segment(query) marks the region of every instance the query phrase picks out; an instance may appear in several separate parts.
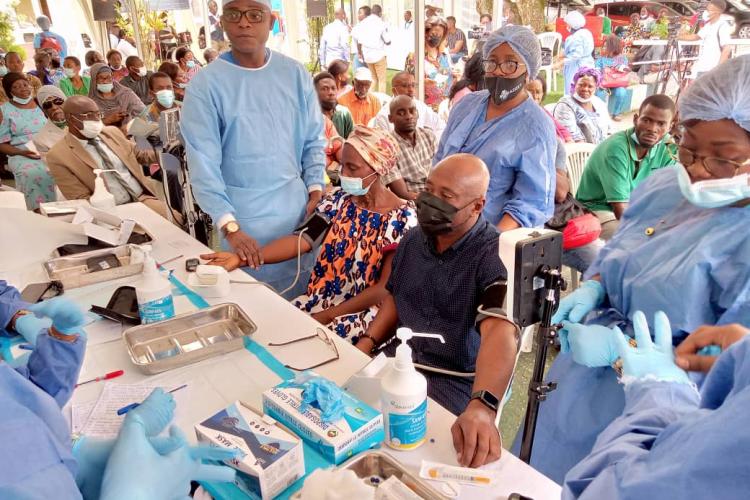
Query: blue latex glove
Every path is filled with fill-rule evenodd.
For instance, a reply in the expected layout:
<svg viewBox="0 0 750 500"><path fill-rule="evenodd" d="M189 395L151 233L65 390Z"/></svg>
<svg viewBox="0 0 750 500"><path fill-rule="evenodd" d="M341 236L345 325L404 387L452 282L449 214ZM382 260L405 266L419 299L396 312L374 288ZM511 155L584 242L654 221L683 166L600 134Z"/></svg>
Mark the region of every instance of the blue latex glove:
<svg viewBox="0 0 750 500"><path fill-rule="evenodd" d="M589 312L598 307L603 303L605 295L605 291L601 283L595 280L587 280L577 289L561 300L560 304L552 319L552 323L556 324L566 320L575 323L580 323Z"/></svg>
<svg viewBox="0 0 750 500"><path fill-rule="evenodd" d="M574 362L591 368L610 366L618 359L618 348L617 337L622 335L621 331L598 325L585 325L563 321L563 328L560 333L561 352L571 351Z"/></svg>
<svg viewBox="0 0 750 500"><path fill-rule="evenodd" d="M691 383L686 372L678 367L674 361L671 326L665 313L661 311L656 312L654 320L655 342L651 340L650 332L644 313L640 311L636 311L633 316L633 324L637 349L630 346L625 335L617 336L618 350L623 363L623 382L627 383L638 380L649 379L689 384Z"/></svg>
<svg viewBox="0 0 750 500"><path fill-rule="evenodd" d="M306 412L309 406L313 406L321 411L321 420L325 422L332 422L343 418L345 409L342 400L342 389L328 379L303 373L295 381L295 385L303 389L302 396L302 404L300 407L300 412Z"/></svg>
<svg viewBox="0 0 750 500"><path fill-rule="evenodd" d="M48 329L52 324L49 318L40 318L33 314L25 314L25 315L18 317L15 322L15 331L19 334L30 344L35 347L38 335Z"/></svg>
<svg viewBox="0 0 750 500"><path fill-rule="evenodd" d="M79 334L84 335L82 327L85 323L85 316L83 311L78 305L67 299L62 297L58 297L29 306L29 310L33 312L40 317L47 317L52 320L52 324L56 330L65 335Z"/></svg>
<svg viewBox="0 0 750 500"><path fill-rule="evenodd" d="M134 418L132 410L126 416L104 471L101 489L101 500L180 499L188 498L191 481L233 482L235 478L235 470L229 467L202 464L201 460L228 460L238 456L239 451L206 446L189 447L183 433L174 426L169 430L174 450L165 455L160 454L151 443L140 420Z"/></svg>
<svg viewBox="0 0 750 500"><path fill-rule="evenodd" d="M156 388L139 406L127 412L130 421L135 421L143 426L148 437L155 436L162 432L173 418L176 405L173 395L165 391L161 388Z"/></svg>

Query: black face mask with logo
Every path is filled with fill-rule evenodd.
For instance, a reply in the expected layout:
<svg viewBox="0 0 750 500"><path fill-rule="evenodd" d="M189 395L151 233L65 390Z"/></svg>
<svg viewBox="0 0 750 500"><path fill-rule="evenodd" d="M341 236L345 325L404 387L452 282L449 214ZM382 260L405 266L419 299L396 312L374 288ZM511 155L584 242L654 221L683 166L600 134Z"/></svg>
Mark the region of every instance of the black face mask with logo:
<svg viewBox="0 0 750 500"><path fill-rule="evenodd" d="M526 84L526 73L525 73L515 78L495 77L485 77L485 88L489 91L495 105L499 105L504 102L518 95L524 88Z"/></svg>
<svg viewBox="0 0 750 500"><path fill-rule="evenodd" d="M457 213L470 205L473 201L460 209L428 192L423 192L418 195L416 202L417 212L417 218L421 229L429 236L434 236L449 233L454 229L454 219Z"/></svg>

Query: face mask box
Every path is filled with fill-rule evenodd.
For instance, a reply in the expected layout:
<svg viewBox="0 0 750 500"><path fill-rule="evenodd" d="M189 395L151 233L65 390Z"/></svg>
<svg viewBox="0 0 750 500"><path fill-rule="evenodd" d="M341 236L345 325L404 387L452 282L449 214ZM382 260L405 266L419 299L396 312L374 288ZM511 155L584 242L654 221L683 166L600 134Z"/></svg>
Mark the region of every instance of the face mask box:
<svg viewBox="0 0 750 500"><path fill-rule="evenodd" d="M260 416L238 401L194 427L199 441L216 447L241 450L241 455L234 459L229 460L225 463L238 471L235 483L241 490L252 498L272 499L304 475L305 471L302 441L279 425L275 420L267 416Z"/></svg>
<svg viewBox="0 0 750 500"><path fill-rule="evenodd" d="M382 414L368 405L346 392L342 391L344 416L335 422L323 422L320 410L311 404L304 412L300 411L303 389L292 386L294 381L286 381L263 393L263 406L264 412L290 428L293 432L310 443L330 462L338 464L356 454L380 444L385 438Z"/></svg>

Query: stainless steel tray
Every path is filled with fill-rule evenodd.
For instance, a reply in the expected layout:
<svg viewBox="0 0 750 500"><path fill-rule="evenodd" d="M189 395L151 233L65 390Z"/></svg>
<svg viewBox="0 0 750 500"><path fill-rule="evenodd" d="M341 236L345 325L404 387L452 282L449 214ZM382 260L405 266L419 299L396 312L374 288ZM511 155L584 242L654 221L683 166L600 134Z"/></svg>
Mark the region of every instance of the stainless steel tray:
<svg viewBox="0 0 750 500"><path fill-rule="evenodd" d="M132 362L142 371L147 374L155 374L197 362L218 355L230 352L243 347L243 338L254 333L257 327L236 304L225 303L198 311L179 315L161 322L132 327L124 332L123 336Z"/></svg>
<svg viewBox="0 0 750 500"><path fill-rule="evenodd" d="M415 493L424 499L431 500L448 500L446 496L441 494L430 485L426 483L404 468L396 459L381 451L369 451L360 454L342 464L339 468L351 470L367 484L376 487L390 477L395 476Z"/></svg>
<svg viewBox="0 0 750 500"><path fill-rule="evenodd" d="M64 289L68 290L97 283L140 274L143 269L142 251L138 245L123 245L121 246L91 251L63 257L54 258L44 263L44 268L50 280L56 280L62 282ZM87 259L114 253L120 263L120 267L114 267L110 269L90 272L87 266ZM134 263L134 256L140 254L141 258Z"/></svg>

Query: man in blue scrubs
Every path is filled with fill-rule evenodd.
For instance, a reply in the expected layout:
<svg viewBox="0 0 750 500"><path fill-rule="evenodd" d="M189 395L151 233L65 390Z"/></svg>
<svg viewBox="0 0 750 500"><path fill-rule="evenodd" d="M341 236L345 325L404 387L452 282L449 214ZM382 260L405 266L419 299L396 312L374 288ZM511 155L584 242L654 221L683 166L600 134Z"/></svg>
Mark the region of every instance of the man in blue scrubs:
<svg viewBox="0 0 750 500"><path fill-rule="evenodd" d="M281 291L293 282L297 268L295 261L263 266L259 247L293 231L316 205L322 195L325 165L323 119L311 77L303 66L294 60L265 47L275 19L270 9L270 0L223 0L222 26L231 43L231 49L197 74L190 82L182 110L181 124L195 196L200 206L211 216L228 246L240 256L252 275ZM303 259L302 274L311 268L313 258L310 254ZM286 295L292 297L301 294L305 280L298 280L300 290L290 290Z"/></svg>

